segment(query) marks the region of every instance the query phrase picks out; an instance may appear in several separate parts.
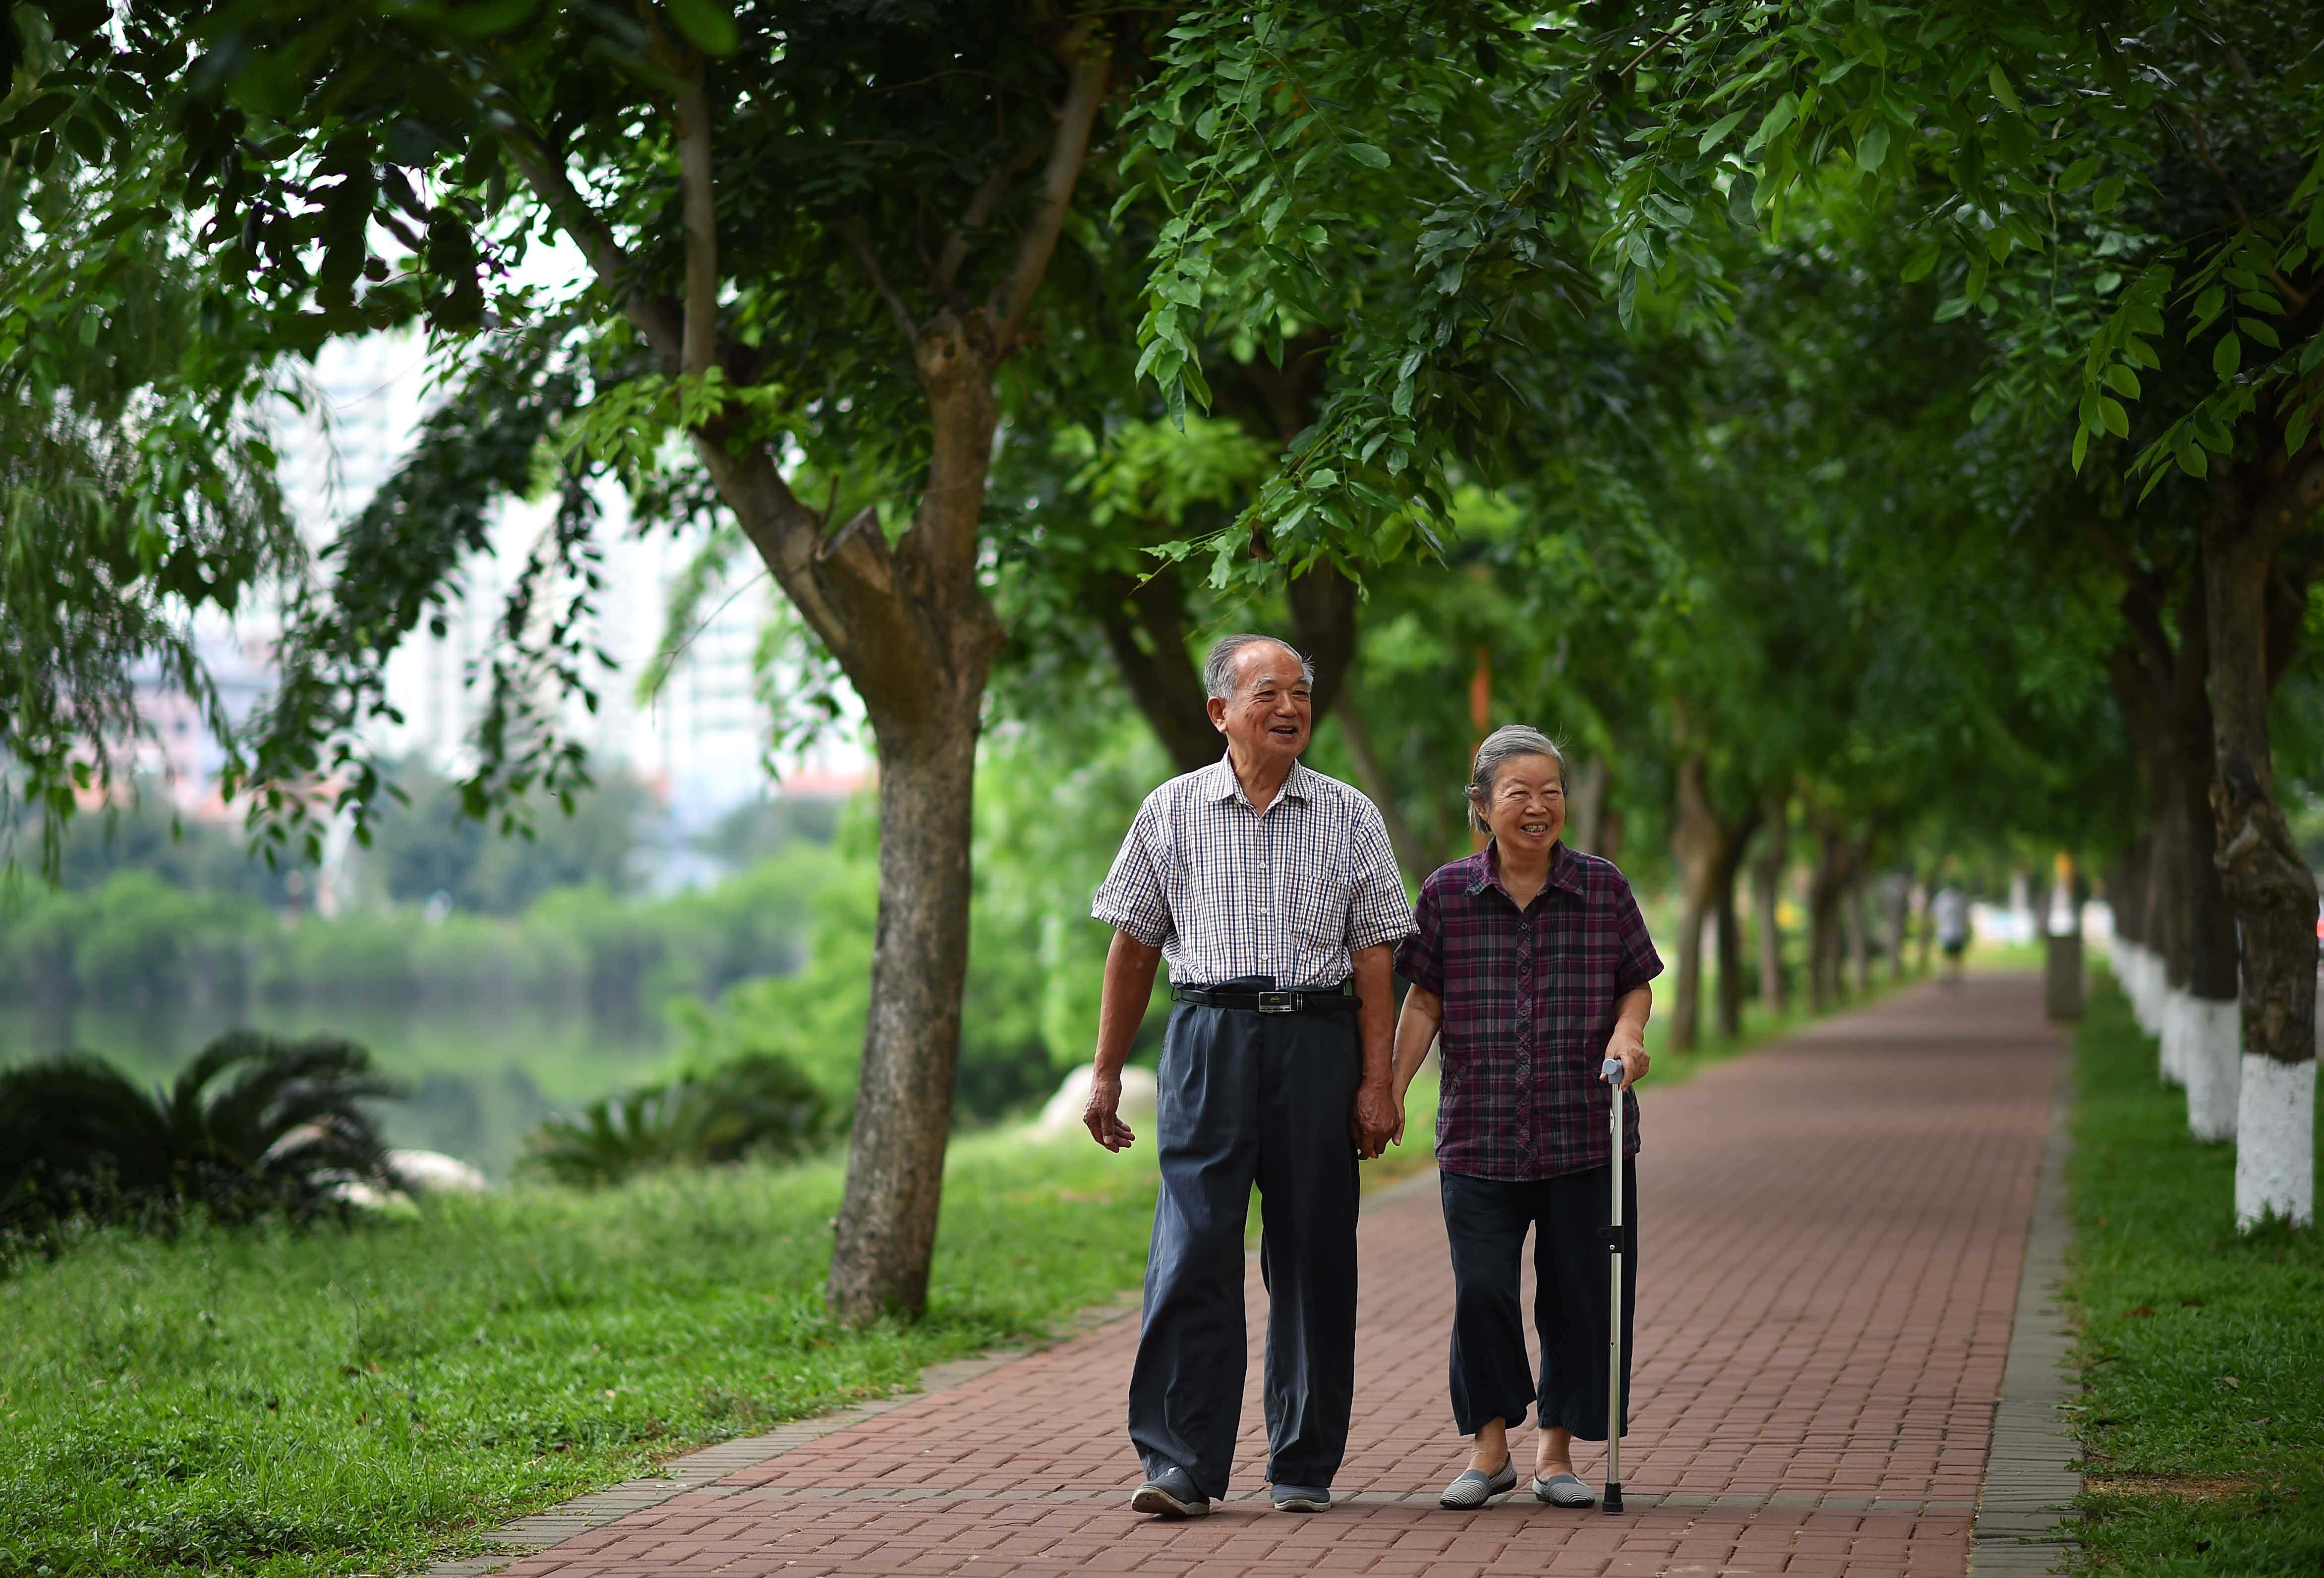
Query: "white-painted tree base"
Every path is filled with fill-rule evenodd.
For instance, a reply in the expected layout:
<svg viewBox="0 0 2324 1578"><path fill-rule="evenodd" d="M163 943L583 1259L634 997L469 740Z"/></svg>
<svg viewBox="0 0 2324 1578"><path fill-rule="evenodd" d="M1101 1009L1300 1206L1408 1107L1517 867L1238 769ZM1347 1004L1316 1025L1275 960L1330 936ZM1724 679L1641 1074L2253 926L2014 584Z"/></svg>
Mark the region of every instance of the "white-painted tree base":
<svg viewBox="0 0 2324 1578"><path fill-rule="evenodd" d="M2188 1123L2194 1138L2209 1142L2233 1141L2236 1134L2242 1063L2238 1003L2188 995L2180 1009L2181 1026L2180 1050L2186 1087Z"/></svg>
<svg viewBox="0 0 2324 1578"><path fill-rule="evenodd" d="M2314 1222L2314 1169L2313 1141L2316 1061L2285 1063L2261 1054L2246 1054L2243 1058L2236 1138L2236 1213L2238 1230L2248 1230L2270 1214L2304 1226Z"/></svg>
<svg viewBox="0 0 2324 1578"><path fill-rule="evenodd" d="M2155 998L2155 956L2141 944L2126 944L2126 965L2123 978L2133 1005L2135 1016L2142 1031L2151 1036L2159 1035L2160 1024Z"/></svg>
<svg viewBox="0 0 2324 1578"><path fill-rule="evenodd" d="M2181 988L2166 986L2162 991L2159 1007L2159 1074L2164 1083L2182 1087L2187 1082L2186 1044L2190 995Z"/></svg>

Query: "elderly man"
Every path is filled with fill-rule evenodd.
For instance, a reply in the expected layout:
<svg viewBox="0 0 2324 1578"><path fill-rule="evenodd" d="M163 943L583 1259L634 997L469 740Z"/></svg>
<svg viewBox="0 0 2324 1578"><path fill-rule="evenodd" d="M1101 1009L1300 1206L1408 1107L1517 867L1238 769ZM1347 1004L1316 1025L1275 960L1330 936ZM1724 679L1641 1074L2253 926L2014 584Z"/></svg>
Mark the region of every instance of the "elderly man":
<svg viewBox="0 0 2324 1578"><path fill-rule="evenodd" d="M1100 1143L1119 1151L1134 1139L1118 1114L1121 1071L1163 959L1169 962L1175 1000L1159 1069L1160 1188L1149 1256L1142 1332L1130 1390L1130 1432L1148 1474L1131 1506L1167 1517L1201 1517L1229 1485L1245 1374L1243 1237L1252 1184L1261 1190L1261 1269L1270 1297L1264 1383L1272 1500L1278 1510L1323 1511L1344 1451L1352 1402L1359 1159L1379 1156L1397 1124L1389 1084L1393 1015L1392 947L1413 930L1412 914L1379 810L1359 792L1298 763L1310 737L1312 671L1297 652L1268 638L1237 634L1218 642L1204 666L1209 715L1228 743L1223 760L1167 783L1148 795L1093 908L1116 931L1107 960L1087 1125Z"/></svg>

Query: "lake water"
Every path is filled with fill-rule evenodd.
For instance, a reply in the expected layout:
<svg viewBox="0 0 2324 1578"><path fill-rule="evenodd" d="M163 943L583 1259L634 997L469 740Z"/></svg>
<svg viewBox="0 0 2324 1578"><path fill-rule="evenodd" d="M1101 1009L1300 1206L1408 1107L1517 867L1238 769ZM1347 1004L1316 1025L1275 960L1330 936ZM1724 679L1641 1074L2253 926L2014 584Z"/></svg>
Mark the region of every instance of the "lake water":
<svg viewBox="0 0 2324 1578"><path fill-rule="evenodd" d="M526 1133L551 1111L568 1111L661 1070L673 1048L669 1029L656 1015L629 1025L537 1006L503 1008L437 1005L401 1008L255 1005L231 1015L196 1011L129 1012L82 1006L68 1014L0 1007L0 1068L76 1046L103 1057L133 1078L164 1082L218 1032L243 1025L280 1036L342 1035L367 1048L377 1068L406 1087L408 1099L382 1104L383 1127L391 1145L441 1151L468 1161L496 1179L506 1179Z"/></svg>

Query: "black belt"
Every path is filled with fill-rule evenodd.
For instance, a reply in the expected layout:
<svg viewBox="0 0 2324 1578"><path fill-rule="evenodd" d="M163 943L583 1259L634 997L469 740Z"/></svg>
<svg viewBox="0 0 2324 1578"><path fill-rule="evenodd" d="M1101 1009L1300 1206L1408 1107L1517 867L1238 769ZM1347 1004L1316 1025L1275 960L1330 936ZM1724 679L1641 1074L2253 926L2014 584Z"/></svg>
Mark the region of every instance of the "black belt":
<svg viewBox="0 0 2324 1578"><path fill-rule="evenodd" d="M1357 1011L1361 1005L1361 997L1337 988L1285 990L1174 985L1171 995L1175 1001L1216 1007L1250 1010L1263 1013L1328 1013Z"/></svg>

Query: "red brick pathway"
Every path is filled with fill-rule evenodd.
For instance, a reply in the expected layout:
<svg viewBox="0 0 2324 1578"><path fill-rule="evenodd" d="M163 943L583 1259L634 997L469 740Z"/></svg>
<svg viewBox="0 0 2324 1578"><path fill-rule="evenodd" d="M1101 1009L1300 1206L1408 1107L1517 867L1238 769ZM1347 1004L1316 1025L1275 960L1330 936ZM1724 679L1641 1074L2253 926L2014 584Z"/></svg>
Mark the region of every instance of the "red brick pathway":
<svg viewBox="0 0 2324 1578"><path fill-rule="evenodd" d="M678 1575L955 1574L1055 1578L1084 1573L1419 1575L1471 1578L1502 1573L1846 1575L1963 1573L2061 1041L2041 1022L2038 982L1988 977L1960 988L1922 987L1659 1092L1644 1087L1638 1344L1624 1517L1546 1509L1521 1497L1474 1514L1443 1512L1434 1499L1462 1459L1443 1390L1450 1280L1436 1197L1425 1182L1388 1199L1364 1219L1357 1417L1337 1509L1319 1517L1274 1514L1254 1476L1264 1457L1254 1355L1236 1492L1207 1521L1164 1525L1126 1510L1139 1467L1122 1430L1123 1400L1137 1323L1125 1319L521 1560L510 1578Z"/></svg>

